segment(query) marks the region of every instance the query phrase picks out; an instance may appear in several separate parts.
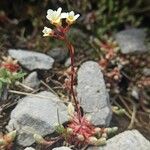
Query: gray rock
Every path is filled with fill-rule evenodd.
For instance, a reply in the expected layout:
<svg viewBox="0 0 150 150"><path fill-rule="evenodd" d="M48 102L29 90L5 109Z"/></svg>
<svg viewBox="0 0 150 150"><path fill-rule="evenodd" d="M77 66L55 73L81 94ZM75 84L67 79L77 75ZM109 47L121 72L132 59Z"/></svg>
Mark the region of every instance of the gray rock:
<svg viewBox="0 0 150 150"><path fill-rule="evenodd" d="M143 71L143 75L148 76L150 76L150 68L144 68Z"/></svg>
<svg viewBox="0 0 150 150"><path fill-rule="evenodd" d="M120 32L115 35L116 40L118 43L121 49L121 52L124 54L126 54L134 52L144 52L148 50L148 48L145 43L146 35L146 33L144 29L139 29L134 28L130 29L124 30Z"/></svg>
<svg viewBox="0 0 150 150"><path fill-rule="evenodd" d="M81 29L75 28L71 28L68 34L69 37L74 38L75 38L76 41L80 41L81 42L80 40L82 39L83 41L83 39L86 40L87 40L87 34L84 33ZM76 38L79 37L81 38Z"/></svg>
<svg viewBox="0 0 150 150"><path fill-rule="evenodd" d="M51 69L54 62L54 59L49 56L48 56L45 54L40 53L31 51L24 50L18 49L19 50L13 49L9 49L9 51L8 51L10 56L18 60L22 66L23 66L29 70L39 69L43 69L47 70Z"/></svg>
<svg viewBox="0 0 150 150"><path fill-rule="evenodd" d="M34 89L38 88L40 84L40 81L39 81L37 72L33 71L35 72L30 73L25 79L23 82L23 84Z"/></svg>
<svg viewBox="0 0 150 150"><path fill-rule="evenodd" d="M98 125L109 125L112 115L111 106L109 100L108 92L107 92L104 80L103 75L100 69L100 67L97 63L92 61L89 61L82 64L78 72L78 78L77 92L79 101L81 101L81 105L83 108L84 112L90 115L91 115L91 120L93 124Z"/></svg>
<svg viewBox="0 0 150 150"><path fill-rule="evenodd" d="M35 149L31 147L28 147L23 150L35 150Z"/></svg>
<svg viewBox="0 0 150 150"><path fill-rule="evenodd" d="M67 121L67 108L57 96L50 92L49 92L44 91L37 94L33 97L34 96L28 96L20 100L18 104L15 108L11 113L9 124L8 123L7 129L10 131L14 129L15 128L18 132L17 140L18 144L22 145L23 146L29 146L34 143L33 134L39 134L43 136L53 133L55 129L55 124L58 123L57 112L57 108L59 112L60 122L63 123Z"/></svg>
<svg viewBox="0 0 150 150"><path fill-rule="evenodd" d="M68 50L61 48L55 48L49 51L48 52L47 54L53 58L55 59L55 61L60 63L65 61L66 58L68 53Z"/></svg>
<svg viewBox="0 0 150 150"><path fill-rule="evenodd" d="M99 147L89 147L88 150L149 150L150 148L150 143L141 133L136 130L132 130L130 131L126 131L117 135L116 136L112 138L107 141L107 145L102 147L103 146Z"/></svg>
<svg viewBox="0 0 150 150"><path fill-rule="evenodd" d="M89 46L89 39L90 39L88 34L84 33L81 29L73 28L72 27L68 33L68 37L71 39L72 43L76 48L75 49L76 53L78 51L84 50L85 53L85 50L91 50L91 46ZM78 38L79 37L81 38ZM82 42L83 41L85 42Z"/></svg>
<svg viewBox="0 0 150 150"><path fill-rule="evenodd" d="M54 150L73 150L68 147L62 146L63 147L58 147L51 149Z"/></svg>

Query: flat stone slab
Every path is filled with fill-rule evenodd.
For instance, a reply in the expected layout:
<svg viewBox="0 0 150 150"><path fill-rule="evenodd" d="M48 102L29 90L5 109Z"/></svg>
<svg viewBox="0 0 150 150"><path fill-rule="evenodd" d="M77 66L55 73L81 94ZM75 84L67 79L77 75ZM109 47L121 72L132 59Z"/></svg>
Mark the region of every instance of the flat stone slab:
<svg viewBox="0 0 150 150"><path fill-rule="evenodd" d="M99 64L93 61L88 61L84 63L83 63L79 69L78 72L77 76L78 82L77 89L78 99L81 103L81 107L82 106L85 113L90 115L92 123L96 125L102 125L106 126L109 125L112 115L111 105L110 105L108 92L107 92L105 83L102 72L101 72Z"/></svg>
<svg viewBox="0 0 150 150"><path fill-rule="evenodd" d="M31 147L28 147L23 150L35 150L35 149Z"/></svg>
<svg viewBox="0 0 150 150"><path fill-rule="evenodd" d="M118 32L115 36L115 38L119 45L121 49L121 51L124 55L125 54L136 52L144 52L148 50L148 48L146 44L145 43L146 37L146 33L144 29L140 29L132 28L133 29L129 29Z"/></svg>
<svg viewBox="0 0 150 150"><path fill-rule="evenodd" d="M8 52L10 56L18 60L20 64L26 68L27 69L31 71L31 70L40 69L48 70L52 68L54 61L55 60L51 57L45 54L32 51L23 50L19 49L18 50L14 49L9 49Z"/></svg>
<svg viewBox="0 0 150 150"><path fill-rule="evenodd" d="M67 57L68 53L68 50L63 48L61 48L57 47L59 48L54 48L48 51L47 54L52 57L55 61L56 62L63 63Z"/></svg>
<svg viewBox="0 0 150 150"><path fill-rule="evenodd" d="M63 147L58 147L51 149L54 150L73 150L68 147L62 146Z"/></svg>
<svg viewBox="0 0 150 150"><path fill-rule="evenodd" d="M139 131L135 130L130 130L132 131L126 131L117 135L114 137L108 140L106 146L96 147L90 147L86 150L150 150L150 143Z"/></svg>
<svg viewBox="0 0 150 150"><path fill-rule="evenodd" d="M59 97L50 92L49 92L44 91L37 94L33 97L34 96L28 96L21 99L15 108L11 113L9 124L8 123L7 129L10 131L14 129L15 128L18 132L17 141L19 145L25 146L29 146L35 142L33 138L33 134L39 134L43 136L50 134L54 132L56 123L58 123L57 111L58 109L60 120L61 124L62 123L66 122L68 118L67 111L67 107L60 101Z"/></svg>

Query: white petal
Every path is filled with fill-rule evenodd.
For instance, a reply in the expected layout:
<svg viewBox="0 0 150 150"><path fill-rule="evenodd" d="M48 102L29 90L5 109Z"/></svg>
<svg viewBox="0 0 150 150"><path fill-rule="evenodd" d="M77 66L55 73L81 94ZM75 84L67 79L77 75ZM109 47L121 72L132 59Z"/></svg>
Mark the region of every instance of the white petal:
<svg viewBox="0 0 150 150"><path fill-rule="evenodd" d="M75 21L80 15L81 14L78 14L74 16Z"/></svg>
<svg viewBox="0 0 150 150"><path fill-rule="evenodd" d="M43 31L41 31L45 34L48 34L52 32L52 29L47 27L44 27Z"/></svg>
<svg viewBox="0 0 150 150"><path fill-rule="evenodd" d="M42 32L45 33L45 26L44 29L43 28Z"/></svg>
<svg viewBox="0 0 150 150"><path fill-rule="evenodd" d="M61 13L60 19L61 18L67 18L68 17L68 13Z"/></svg>
<svg viewBox="0 0 150 150"><path fill-rule="evenodd" d="M74 14L74 11L71 11L69 14L69 16L74 16L75 12Z"/></svg>
<svg viewBox="0 0 150 150"><path fill-rule="evenodd" d="M56 11L55 10L51 16L52 20L56 20L54 19L58 17L58 16Z"/></svg>
<svg viewBox="0 0 150 150"><path fill-rule="evenodd" d="M52 9L48 9L47 12L48 16L49 15L53 13L53 10Z"/></svg>
<svg viewBox="0 0 150 150"><path fill-rule="evenodd" d="M62 8L60 6L57 10L57 14L60 15L62 10Z"/></svg>
<svg viewBox="0 0 150 150"><path fill-rule="evenodd" d="M52 15L49 14L45 17L49 20L53 19L52 18Z"/></svg>
<svg viewBox="0 0 150 150"><path fill-rule="evenodd" d="M41 31L44 33L46 28L48 27L43 27L45 28Z"/></svg>

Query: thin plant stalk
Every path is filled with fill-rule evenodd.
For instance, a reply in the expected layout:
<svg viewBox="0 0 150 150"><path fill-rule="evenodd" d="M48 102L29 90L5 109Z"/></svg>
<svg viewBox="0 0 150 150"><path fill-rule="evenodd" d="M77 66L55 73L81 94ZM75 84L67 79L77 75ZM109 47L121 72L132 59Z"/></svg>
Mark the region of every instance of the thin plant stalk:
<svg viewBox="0 0 150 150"><path fill-rule="evenodd" d="M76 98L76 95L74 89L74 80L75 76L74 78L75 73L74 64L74 48L72 44L67 40L67 38L65 38L65 40L64 40L66 45L68 48L70 54L71 62L71 91L70 91L72 95L75 105L75 107L79 115L79 119L80 117L80 108L78 106L78 102Z"/></svg>

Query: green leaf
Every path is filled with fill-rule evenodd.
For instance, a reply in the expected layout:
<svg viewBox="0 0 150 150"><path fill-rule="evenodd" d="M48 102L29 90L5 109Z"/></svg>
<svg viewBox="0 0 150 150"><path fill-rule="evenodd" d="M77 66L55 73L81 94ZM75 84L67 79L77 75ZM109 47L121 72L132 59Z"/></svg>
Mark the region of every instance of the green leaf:
<svg viewBox="0 0 150 150"><path fill-rule="evenodd" d="M0 78L0 81L4 83L7 83L8 81L8 79L2 78Z"/></svg>
<svg viewBox="0 0 150 150"><path fill-rule="evenodd" d="M11 72L4 68L0 68L0 81L3 83L12 84L17 80L21 79L27 74L23 72L22 71L14 73Z"/></svg>
<svg viewBox="0 0 150 150"><path fill-rule="evenodd" d="M60 134L64 133L65 129L63 125L59 125L55 126L55 128L56 132Z"/></svg>

